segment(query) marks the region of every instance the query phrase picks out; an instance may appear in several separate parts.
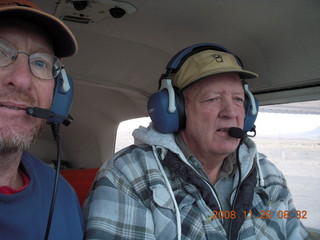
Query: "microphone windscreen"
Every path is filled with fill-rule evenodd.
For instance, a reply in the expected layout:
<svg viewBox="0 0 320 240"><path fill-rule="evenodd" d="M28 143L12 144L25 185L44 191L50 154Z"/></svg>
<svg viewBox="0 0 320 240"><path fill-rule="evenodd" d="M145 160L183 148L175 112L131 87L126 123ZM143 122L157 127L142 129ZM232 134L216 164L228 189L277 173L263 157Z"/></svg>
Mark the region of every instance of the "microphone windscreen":
<svg viewBox="0 0 320 240"><path fill-rule="evenodd" d="M228 134L230 136L236 138L242 138L246 136L246 133L240 128L235 127L231 127L230 129L229 127Z"/></svg>
<svg viewBox="0 0 320 240"><path fill-rule="evenodd" d="M54 115L50 110L41 108L34 107L32 108L30 107L26 109L26 113L29 115L31 115L37 118L48 119L53 117Z"/></svg>

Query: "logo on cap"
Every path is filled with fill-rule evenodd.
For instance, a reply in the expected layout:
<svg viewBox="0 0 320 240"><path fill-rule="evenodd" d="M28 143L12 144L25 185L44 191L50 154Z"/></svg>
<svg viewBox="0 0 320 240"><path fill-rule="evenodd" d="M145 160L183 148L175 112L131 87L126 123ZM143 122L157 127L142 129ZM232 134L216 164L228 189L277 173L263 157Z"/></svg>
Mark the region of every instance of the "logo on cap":
<svg viewBox="0 0 320 240"><path fill-rule="evenodd" d="M211 55L216 62L221 63L223 62L223 59L221 55L219 54L215 54Z"/></svg>

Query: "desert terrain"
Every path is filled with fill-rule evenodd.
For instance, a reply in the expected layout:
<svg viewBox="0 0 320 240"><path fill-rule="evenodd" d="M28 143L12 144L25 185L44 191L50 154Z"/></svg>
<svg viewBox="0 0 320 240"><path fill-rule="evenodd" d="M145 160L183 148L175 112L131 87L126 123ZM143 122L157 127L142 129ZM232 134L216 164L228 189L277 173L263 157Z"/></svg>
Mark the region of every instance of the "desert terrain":
<svg viewBox="0 0 320 240"><path fill-rule="evenodd" d="M302 219L302 221L306 226L320 229L320 206L319 206L320 190L320 138L280 138L256 137L255 140L259 152L266 154L269 160L273 162L283 173L286 177L289 188L292 194L296 209L300 211L307 210L307 219Z"/></svg>

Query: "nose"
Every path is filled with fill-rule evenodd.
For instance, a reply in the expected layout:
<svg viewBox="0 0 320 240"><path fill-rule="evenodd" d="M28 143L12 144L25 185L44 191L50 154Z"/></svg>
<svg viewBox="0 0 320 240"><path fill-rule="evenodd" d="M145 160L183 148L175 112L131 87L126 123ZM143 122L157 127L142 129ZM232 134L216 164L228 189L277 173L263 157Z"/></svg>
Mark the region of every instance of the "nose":
<svg viewBox="0 0 320 240"><path fill-rule="evenodd" d="M25 89L29 89L32 85L33 75L30 69L28 56L25 54L19 54L13 63L12 63L8 66L5 67L4 71L8 73L9 74L5 74L5 78L4 81L7 85L12 86L13 86L22 90Z"/></svg>
<svg viewBox="0 0 320 240"><path fill-rule="evenodd" d="M226 98L224 98L221 104L220 112L219 113L219 117L228 119L235 118L237 115L237 110L235 105L232 99Z"/></svg>

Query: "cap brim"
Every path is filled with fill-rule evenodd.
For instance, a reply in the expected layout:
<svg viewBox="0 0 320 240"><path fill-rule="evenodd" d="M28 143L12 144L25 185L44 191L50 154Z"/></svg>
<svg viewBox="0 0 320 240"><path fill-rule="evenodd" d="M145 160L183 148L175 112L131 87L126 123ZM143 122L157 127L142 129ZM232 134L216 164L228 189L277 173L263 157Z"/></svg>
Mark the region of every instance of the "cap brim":
<svg viewBox="0 0 320 240"><path fill-rule="evenodd" d="M8 7L0 8L0 15L5 16L12 17L12 16L32 22L39 26L41 26L51 39L53 43L54 51L55 55L60 58L64 57L68 57L76 54L78 47L77 42L74 36L67 26L61 21L55 17L42 11L36 9L16 6L12 7Z"/></svg>

